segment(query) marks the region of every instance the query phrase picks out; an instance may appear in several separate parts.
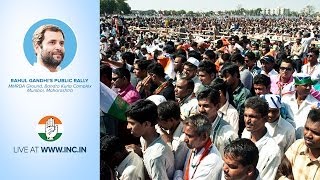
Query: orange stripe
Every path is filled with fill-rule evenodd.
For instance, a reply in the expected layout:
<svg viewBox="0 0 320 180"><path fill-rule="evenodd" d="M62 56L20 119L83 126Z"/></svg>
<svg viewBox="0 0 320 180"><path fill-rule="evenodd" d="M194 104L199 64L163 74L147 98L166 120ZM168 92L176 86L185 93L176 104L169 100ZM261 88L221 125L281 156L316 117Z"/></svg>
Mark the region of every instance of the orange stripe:
<svg viewBox="0 0 320 180"><path fill-rule="evenodd" d="M44 117L40 120L38 124L45 124L48 119L53 118L54 119L54 123L57 124L62 124L62 122L60 121L61 120L54 116L46 116Z"/></svg>

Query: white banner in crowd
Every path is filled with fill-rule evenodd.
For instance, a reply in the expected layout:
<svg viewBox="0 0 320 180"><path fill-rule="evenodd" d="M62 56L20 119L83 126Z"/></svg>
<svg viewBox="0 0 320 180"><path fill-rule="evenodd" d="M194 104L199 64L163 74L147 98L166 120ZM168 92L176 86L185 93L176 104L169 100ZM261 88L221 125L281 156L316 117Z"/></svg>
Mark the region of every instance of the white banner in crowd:
<svg viewBox="0 0 320 180"><path fill-rule="evenodd" d="M0 179L8 180L15 179L47 179L99 179L99 148L99 55L99 1L81 1L75 0L65 1L61 0L51 1L45 0L41 1L37 0L23 1L12 0L2 2L0 7L1 37L1 51L2 67L0 72L1 86L1 102L0 139L1 144L0 153L0 159L2 163L0 171Z"/></svg>

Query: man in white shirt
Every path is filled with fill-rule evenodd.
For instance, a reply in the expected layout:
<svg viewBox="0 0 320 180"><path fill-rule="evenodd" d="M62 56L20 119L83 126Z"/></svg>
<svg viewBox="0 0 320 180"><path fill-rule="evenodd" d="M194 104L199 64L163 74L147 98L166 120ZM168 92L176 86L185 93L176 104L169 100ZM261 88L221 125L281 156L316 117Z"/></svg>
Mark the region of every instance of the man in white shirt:
<svg viewBox="0 0 320 180"><path fill-rule="evenodd" d="M184 165L186 156L189 150L184 141L185 136L183 132L183 125L182 120L180 116L180 108L178 103L174 101L166 101L168 102L163 102L158 105L158 117L159 115L158 124L160 131L161 129L161 133L160 133L162 138L171 148L174 154L175 162L175 169L178 170L183 170Z"/></svg>
<svg viewBox="0 0 320 180"><path fill-rule="evenodd" d="M174 171L174 156L172 152L170 147L162 140L160 135L156 132L155 125L157 122L158 117L157 108L156 104L149 100L138 100L137 102L130 106L126 113L128 123L127 127L135 137L140 137L141 147L143 154L143 161L149 177L153 180L167 180L172 179Z"/></svg>
<svg viewBox="0 0 320 180"><path fill-rule="evenodd" d="M183 176L185 180L195 180L199 179L204 180L220 179L222 167L223 163L220 154L217 149L212 143L210 136L211 128L211 124L205 115L198 114L193 116L192 116L184 121L183 131L185 134L185 141L187 145L190 150L187 156L187 159L185 165Z"/></svg>
<svg viewBox="0 0 320 180"><path fill-rule="evenodd" d="M224 81L224 80L220 78L215 78L210 85L210 87L214 89L219 91L220 97L220 107L218 111L218 115L220 116L227 122L232 126L236 134L238 134L239 128L239 114L238 112L233 105L229 103L229 94L227 91L227 86Z"/></svg>
<svg viewBox="0 0 320 180"><path fill-rule="evenodd" d="M261 74L262 74L266 75L270 77L272 75L278 75L278 73L279 72L275 71L274 66L275 62L274 57L270 56L271 55L267 55L263 57L260 61L262 65L262 69Z"/></svg>
<svg viewBox="0 0 320 180"><path fill-rule="evenodd" d="M233 127L228 123L220 116L218 114L220 99L219 97L220 95L218 91L214 89L207 89L205 90L200 92L197 98L198 100L198 109L200 113L207 116L209 121L212 125L212 130L210 136L211 139L214 144L222 155L223 155L223 151L225 146L231 142L231 141L236 139L238 136L233 129Z"/></svg>
<svg viewBox="0 0 320 180"><path fill-rule="evenodd" d="M144 167L143 160L136 153L132 152L128 152L123 144L118 137L106 135L107 136L102 137L101 140L100 158L102 162L106 163L110 168L116 170L115 174L119 180L132 179L138 179L143 180L145 179L144 174ZM106 172L101 172L102 174Z"/></svg>
<svg viewBox="0 0 320 180"><path fill-rule="evenodd" d="M269 94L264 94L266 95L261 95L260 97L265 99L268 103L269 107L268 119L266 124L265 125L267 128L268 132L273 139L275 140L279 147L281 151L282 156L286 151L296 139L295 138L295 128L287 121L281 117L280 113L281 103L281 99L279 95Z"/></svg>
<svg viewBox="0 0 320 180"><path fill-rule="evenodd" d="M296 127L296 139L300 139L303 138L303 128L305 124L307 115L313 106L317 106L317 105L319 101L313 97L310 93L311 87L314 83L311 79L310 75L302 73L298 73L294 76L295 92L296 93L284 95L281 100L283 102L287 103L288 107L288 112L294 119Z"/></svg>
<svg viewBox="0 0 320 180"><path fill-rule="evenodd" d="M279 147L269 134L265 125L266 121L267 123L269 108L268 103L263 99L259 97L255 96L247 99L245 103L245 110L244 114L245 128L242 134L242 138L246 138L254 142L257 147L259 151L259 158L257 168L259 171L260 175L263 180L269 180L274 179L279 165L281 160L281 151Z"/></svg>
<svg viewBox="0 0 320 180"><path fill-rule="evenodd" d="M248 180L260 180L259 172L256 167L258 162L259 157L259 153L258 149L252 141L244 138L245 139L238 139L233 141L228 145L225 147L224 152L224 159L223 157L224 162L222 176L221 180L241 180L239 179Z"/></svg>
<svg viewBox="0 0 320 180"><path fill-rule="evenodd" d="M49 24L50 25L45 25L41 26L34 32L32 40L33 40L33 47L37 58L37 62L34 65L35 68L40 71L55 72L61 70L61 67L59 66L63 60L65 54L64 41L64 34L61 29L57 26Z"/></svg>

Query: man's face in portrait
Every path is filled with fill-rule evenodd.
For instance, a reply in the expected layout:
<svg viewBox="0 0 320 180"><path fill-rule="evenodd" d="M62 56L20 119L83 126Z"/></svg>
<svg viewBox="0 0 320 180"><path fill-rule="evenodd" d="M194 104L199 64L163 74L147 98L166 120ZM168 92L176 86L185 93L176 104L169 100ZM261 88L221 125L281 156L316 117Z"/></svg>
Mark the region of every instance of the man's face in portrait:
<svg viewBox="0 0 320 180"><path fill-rule="evenodd" d="M61 32L46 31L44 34L44 39L41 45L36 48L37 54L41 56L42 62L43 60L44 65L51 67L56 67L60 65L60 64L63 60L65 52L64 43L64 38Z"/></svg>

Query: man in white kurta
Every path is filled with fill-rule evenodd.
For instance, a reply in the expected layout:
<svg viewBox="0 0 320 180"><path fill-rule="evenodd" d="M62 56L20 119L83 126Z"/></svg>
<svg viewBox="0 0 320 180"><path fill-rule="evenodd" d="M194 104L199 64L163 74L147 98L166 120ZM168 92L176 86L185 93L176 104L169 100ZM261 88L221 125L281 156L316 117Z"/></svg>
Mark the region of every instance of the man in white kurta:
<svg viewBox="0 0 320 180"><path fill-rule="evenodd" d="M117 166L116 171L120 176L119 180L121 180L138 179L143 180L145 179L144 174L144 166L142 158L137 155L136 153L132 152L130 152L126 158Z"/></svg>

